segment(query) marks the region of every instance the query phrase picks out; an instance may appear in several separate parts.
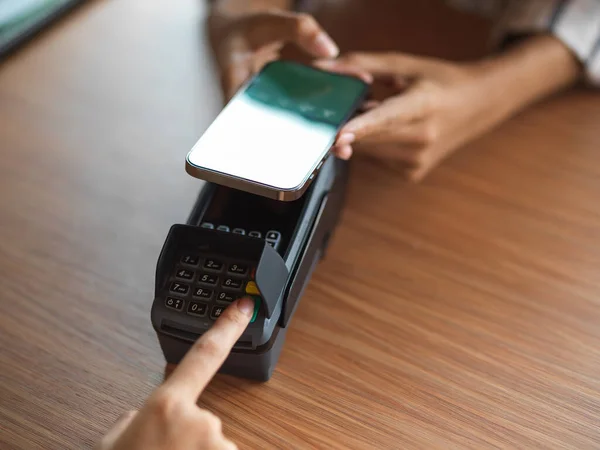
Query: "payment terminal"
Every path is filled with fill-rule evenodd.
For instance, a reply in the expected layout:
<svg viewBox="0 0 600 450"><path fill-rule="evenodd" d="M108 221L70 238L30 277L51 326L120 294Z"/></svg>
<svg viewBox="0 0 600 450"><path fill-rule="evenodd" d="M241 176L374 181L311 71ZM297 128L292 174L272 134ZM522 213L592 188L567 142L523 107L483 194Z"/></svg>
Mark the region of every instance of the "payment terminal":
<svg viewBox="0 0 600 450"><path fill-rule="evenodd" d="M263 381L269 379L278 360L290 321L317 262L322 258L335 228L343 203L348 173L348 163L330 156L323 163L306 192L299 199L284 202L213 183L206 183L200 192L186 223L173 225L169 231L158 260L155 279L155 294L151 312L152 324L167 362L178 363L197 339L206 331L232 301L248 294L255 298L255 310L249 326L235 345L220 371L235 376Z"/></svg>

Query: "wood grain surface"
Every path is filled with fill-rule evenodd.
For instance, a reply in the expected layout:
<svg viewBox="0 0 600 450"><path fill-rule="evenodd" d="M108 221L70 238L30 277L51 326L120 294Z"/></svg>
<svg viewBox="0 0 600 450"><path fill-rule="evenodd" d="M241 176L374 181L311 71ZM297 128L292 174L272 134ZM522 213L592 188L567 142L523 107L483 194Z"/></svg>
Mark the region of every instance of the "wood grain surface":
<svg viewBox="0 0 600 450"><path fill-rule="evenodd" d="M597 94L579 90L540 103L457 153L422 183L410 186L386 163L355 159L347 207L326 259L317 270L293 320L279 365L271 381L263 385L218 375L200 402L223 418L226 433L243 448L600 448L600 102ZM221 102L202 28L203 5L196 0L96 1L83 8L0 65L0 449L89 449L125 410L138 407L163 378L164 361L149 321L155 264L169 225L185 220L200 185L184 172L184 155L218 110ZM398 48L422 51L445 44L449 56L460 59L481 53L481 40L465 35L466 25L444 25L452 14L432 15L433 1L413 2L413 13L391 15L385 8L401 8L391 1L368 2L323 2L316 13L346 49ZM433 28L445 30L457 40L431 38ZM486 27L473 19L471 30L477 33ZM415 20L430 21L407 32Z"/></svg>

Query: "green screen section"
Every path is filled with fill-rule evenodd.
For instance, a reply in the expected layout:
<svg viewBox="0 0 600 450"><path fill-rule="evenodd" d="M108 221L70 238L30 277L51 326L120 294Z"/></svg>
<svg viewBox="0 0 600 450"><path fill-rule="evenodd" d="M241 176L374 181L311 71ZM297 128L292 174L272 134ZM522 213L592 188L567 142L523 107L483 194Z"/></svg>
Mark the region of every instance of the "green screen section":
<svg viewBox="0 0 600 450"><path fill-rule="evenodd" d="M360 98L365 89L365 85L361 80L347 76L326 72L299 64L285 61L277 61L266 66L260 74L251 82L245 93L249 97L271 108L280 109L302 117L307 120L330 124L338 127L345 120L348 113Z"/></svg>

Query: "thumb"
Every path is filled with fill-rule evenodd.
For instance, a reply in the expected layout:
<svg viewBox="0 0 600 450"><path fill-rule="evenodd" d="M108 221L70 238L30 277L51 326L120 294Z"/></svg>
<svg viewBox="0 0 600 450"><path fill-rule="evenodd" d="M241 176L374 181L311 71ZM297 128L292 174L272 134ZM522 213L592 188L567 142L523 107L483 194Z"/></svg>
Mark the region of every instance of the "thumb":
<svg viewBox="0 0 600 450"><path fill-rule="evenodd" d="M352 69L356 71L367 72L377 78L393 76L394 77L406 77L410 78L422 76L429 70L431 62L425 58L418 57L400 53L350 53L334 60L326 60L317 62L321 68L331 70L343 70Z"/></svg>

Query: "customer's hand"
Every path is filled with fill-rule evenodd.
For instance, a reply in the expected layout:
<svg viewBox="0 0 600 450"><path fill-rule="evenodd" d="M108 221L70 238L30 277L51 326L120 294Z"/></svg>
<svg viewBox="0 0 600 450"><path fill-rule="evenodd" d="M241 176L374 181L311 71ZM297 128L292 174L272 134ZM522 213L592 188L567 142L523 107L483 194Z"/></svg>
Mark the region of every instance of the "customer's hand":
<svg viewBox="0 0 600 450"><path fill-rule="evenodd" d="M319 67L334 71L364 71L370 73L376 82L381 81L392 87L392 94L380 101L368 101L365 106L366 111L358 115L344 126L332 151L339 157L348 159L354 150L400 162L410 180L419 180L453 150L486 131L501 120L505 111L501 104L501 96L494 92L494 77L488 77L483 64L462 64L395 53L385 54L350 54L337 59L316 62Z"/></svg>
<svg viewBox="0 0 600 450"><path fill-rule="evenodd" d="M278 59L280 51L285 44L295 44L313 58L332 58L338 55L338 47L311 15L280 10L273 11L248 13L231 17L223 16L212 17L209 21L209 26L212 44L220 72L222 87L225 96L228 101L242 84L268 62Z"/></svg>
<svg viewBox="0 0 600 450"><path fill-rule="evenodd" d="M198 407L196 401L225 360L234 344L247 326L252 316L254 305L252 299L242 299L229 306L211 328L193 346L175 370L163 385L156 390L139 412L131 412L122 417L98 445L98 450L172 450L237 449L236 445L224 437L220 419L211 413Z"/></svg>

